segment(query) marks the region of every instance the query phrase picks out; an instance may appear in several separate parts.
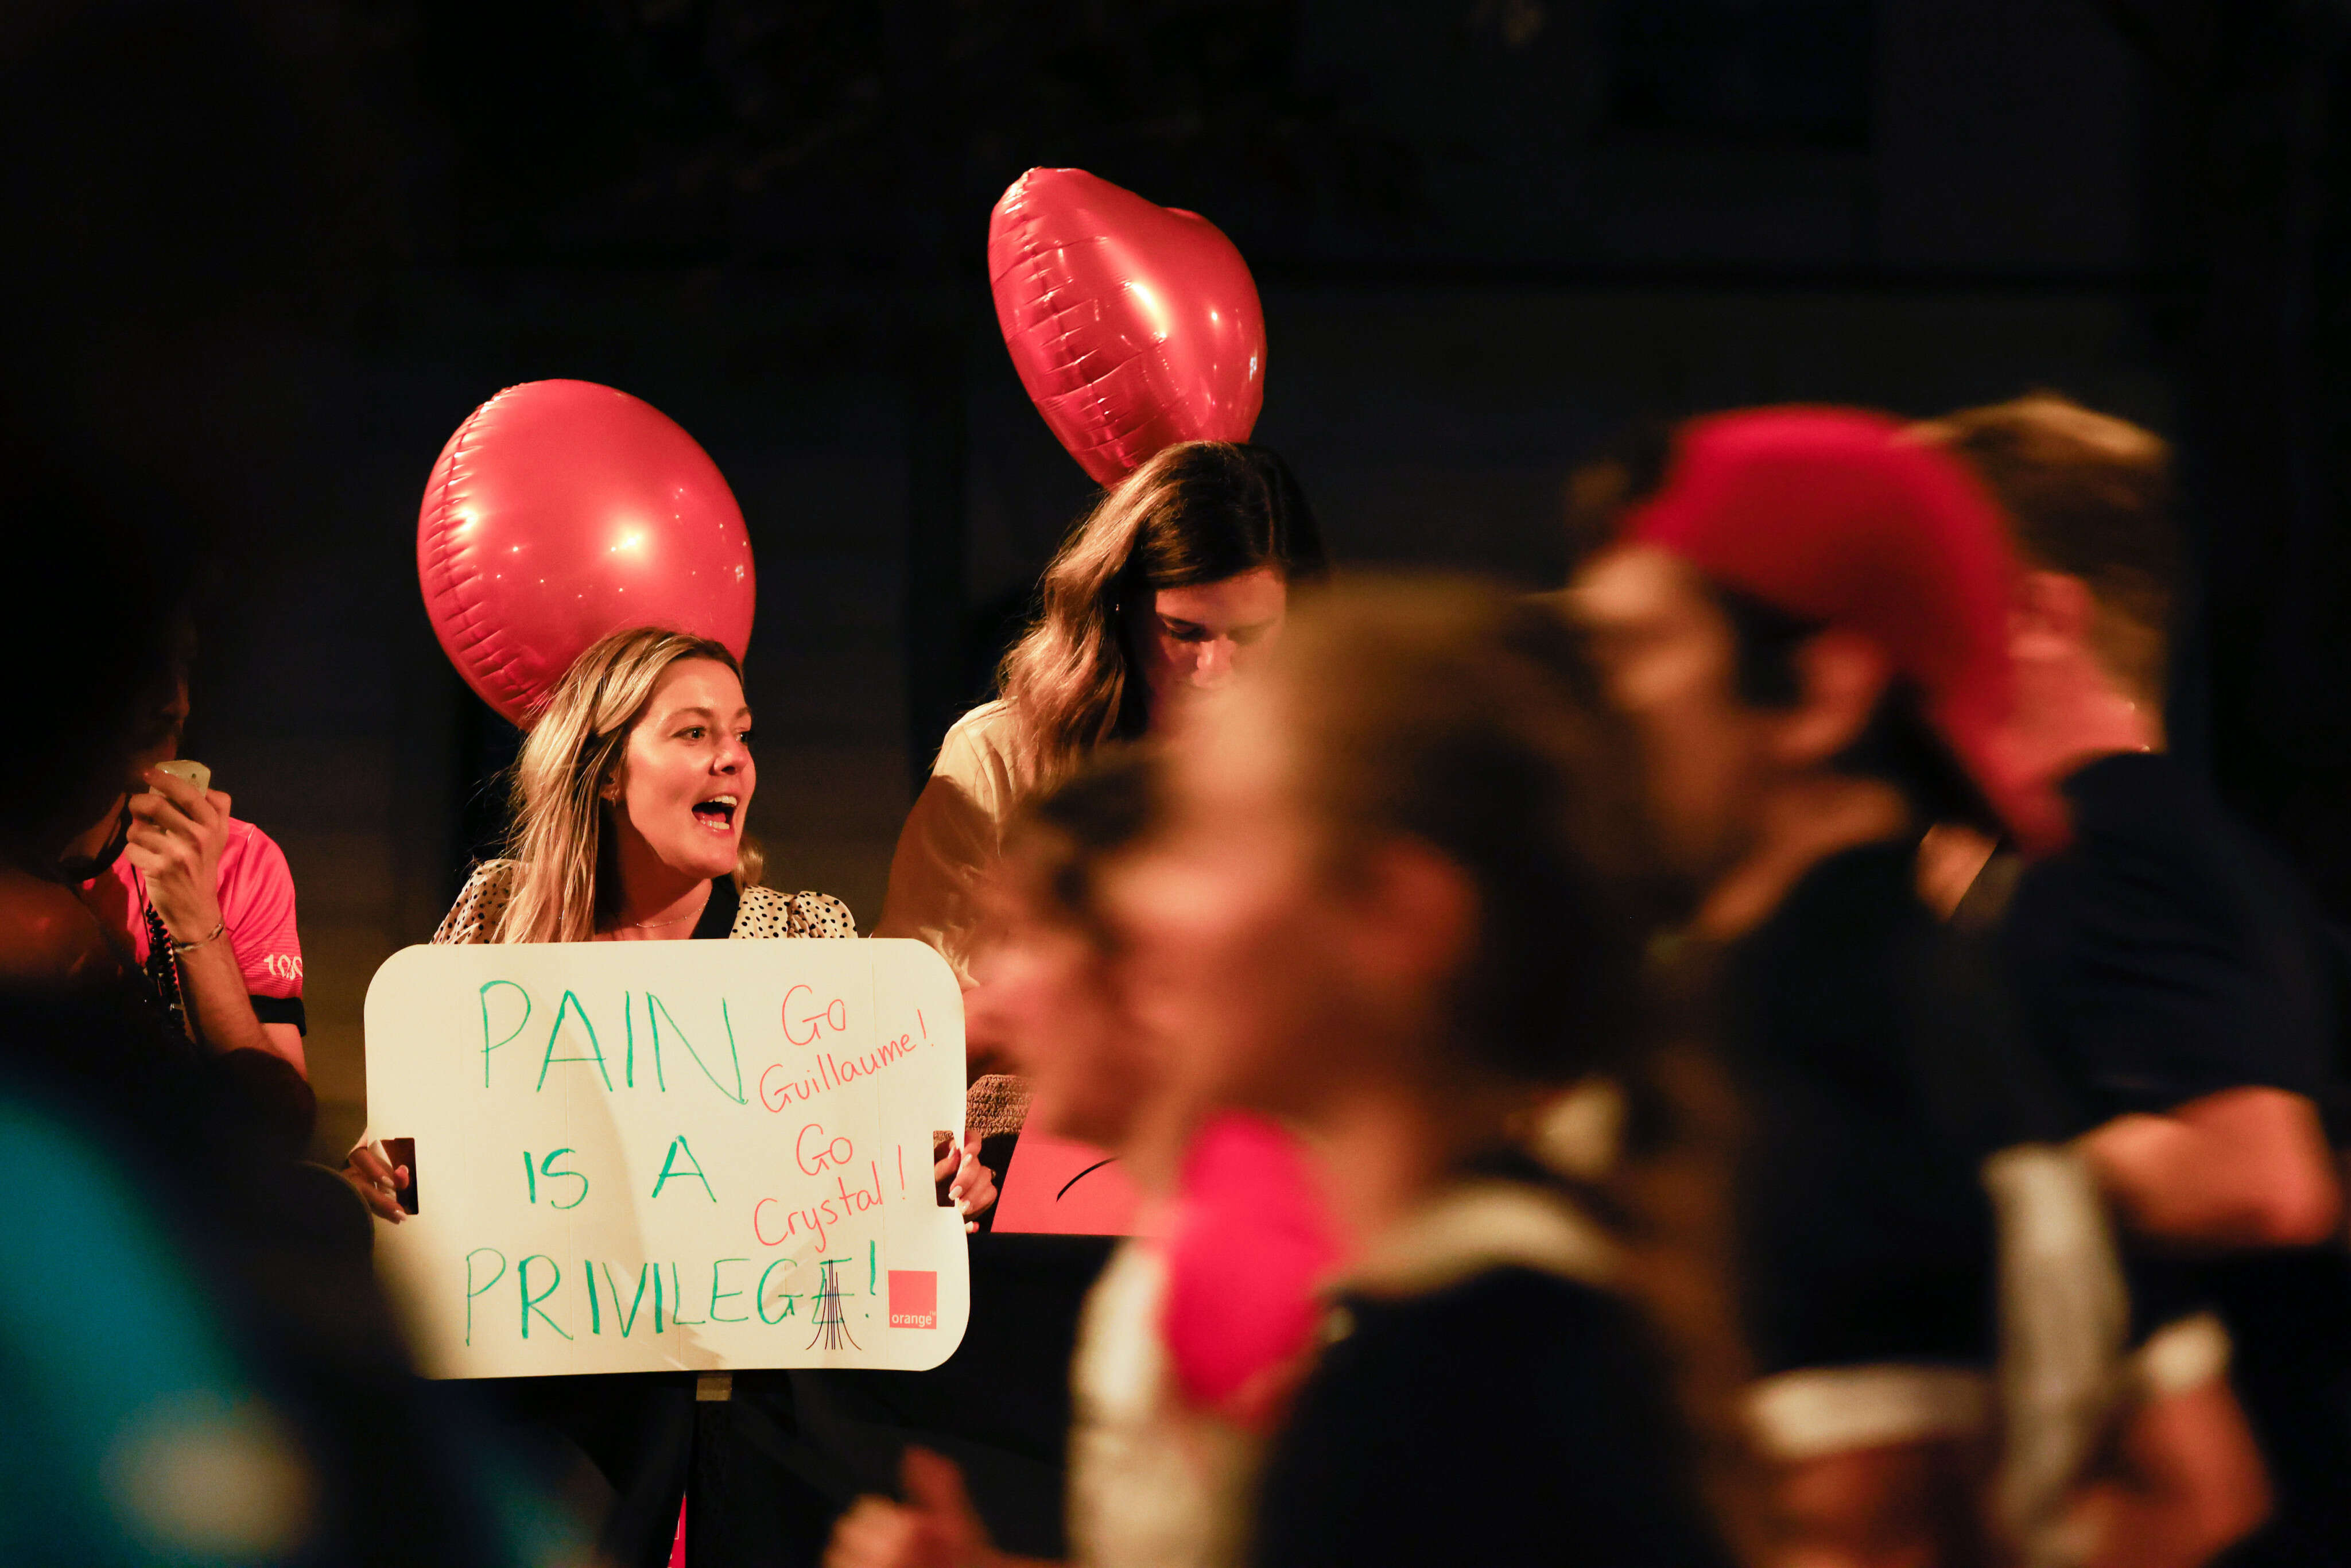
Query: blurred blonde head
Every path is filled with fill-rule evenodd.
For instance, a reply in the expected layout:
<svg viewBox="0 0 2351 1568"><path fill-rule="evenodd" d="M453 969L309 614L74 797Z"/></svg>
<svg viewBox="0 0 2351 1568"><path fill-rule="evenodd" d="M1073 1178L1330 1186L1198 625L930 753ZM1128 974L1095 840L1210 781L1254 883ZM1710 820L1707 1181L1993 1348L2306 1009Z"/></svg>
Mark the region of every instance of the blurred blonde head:
<svg viewBox="0 0 2351 1568"><path fill-rule="evenodd" d="M2173 515L2171 456L2168 444L2151 431L2049 392L2036 392L2006 402L1961 410L1914 427L1915 434L1956 453L1974 467L2010 515L2016 541L2029 566L2080 578L2093 594L2098 612L2091 632L2094 650L2111 675L2136 694L2159 705L2167 687L2170 631L2188 570L2186 547Z"/></svg>
<svg viewBox="0 0 2351 1568"><path fill-rule="evenodd" d="M1632 1045L1640 953L1658 904L1630 737L1604 700L1580 634L1551 606L1468 579L1368 578L1331 591L1296 619L1255 695L1290 754L1286 769L1299 806L1325 839L1324 865L1333 879L1348 882L1380 841L1406 840L1456 866L1475 901L1469 934L1447 980L1442 1015L1459 1033L1436 1045L1458 1066L1523 1083L1563 1082L1612 1064Z"/></svg>
<svg viewBox="0 0 2351 1568"><path fill-rule="evenodd" d="M512 771L507 854L521 864L514 894L487 940L505 942L585 941L594 936L597 916L617 896L611 880L611 806L605 796L638 720L664 673L683 660L705 659L720 664L741 680L740 664L732 653L715 641L659 628L643 627L611 632L581 653L566 673L528 736ZM762 855L747 838L743 839L734 876L739 887L758 885Z"/></svg>

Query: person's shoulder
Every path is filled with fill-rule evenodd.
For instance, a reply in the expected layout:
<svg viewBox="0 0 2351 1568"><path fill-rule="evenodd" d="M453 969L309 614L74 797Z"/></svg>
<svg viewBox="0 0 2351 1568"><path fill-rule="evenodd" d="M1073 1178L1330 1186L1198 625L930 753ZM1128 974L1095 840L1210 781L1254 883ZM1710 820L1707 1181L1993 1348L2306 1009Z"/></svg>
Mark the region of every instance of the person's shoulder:
<svg viewBox="0 0 2351 1568"><path fill-rule="evenodd" d="M522 869L522 862L498 857L476 863L432 940L435 944L467 944L486 941L512 896Z"/></svg>
<svg viewBox="0 0 2351 1568"><path fill-rule="evenodd" d="M857 934L853 915L841 899L810 890L789 894L760 885L743 889L737 916L730 936L736 939L769 939L789 937L853 938Z"/></svg>
<svg viewBox="0 0 2351 1568"><path fill-rule="evenodd" d="M2064 786L2074 817L2072 841L2062 851L2025 865L2011 901L2011 924L2028 932L2040 925L2118 925L2143 939L2150 931L2196 942L2241 939L2244 931L2291 912L2292 900L2279 895L2293 879L2205 782L2175 759L2159 754L2124 753L2098 758L2070 776Z"/></svg>
<svg viewBox="0 0 2351 1568"><path fill-rule="evenodd" d="M1602 1340L1614 1343L1632 1321L1609 1283L1619 1264L1615 1246L1583 1211L1550 1184L1505 1175L1464 1181L1366 1249L1341 1285L1351 1346L1342 1360L1369 1359L1401 1366L1416 1363L1433 1346L1445 1345L1507 1385L1505 1367L1563 1345L1573 1354ZM1475 1378L1455 1378L1457 1391Z"/></svg>
<svg viewBox="0 0 2351 1568"><path fill-rule="evenodd" d="M1564 1407L1595 1416L1593 1375L1631 1348L1625 1312L1604 1290L1521 1265L1505 1263L1409 1296L1342 1294L1323 1327L1328 1343L1299 1401L1299 1422L1342 1433L1391 1401L1407 1404L1426 1421L1456 1431L1548 1429Z"/></svg>
<svg viewBox="0 0 2351 1568"><path fill-rule="evenodd" d="M852 938L858 936L854 917L848 905L839 898L817 892L802 891L791 898L792 917L797 926L796 935L812 937Z"/></svg>
<svg viewBox="0 0 2351 1568"><path fill-rule="evenodd" d="M510 891L523 870L523 862L508 858L494 858L475 863L469 873L460 897L492 890Z"/></svg>
<svg viewBox="0 0 2351 1568"><path fill-rule="evenodd" d="M1852 847L1825 857L1805 872L1763 920L1726 946L1726 985L1730 992L1764 1018L1813 1019L1823 1013L1843 1016L1857 997L1869 995L1891 955L1925 938L1938 924L1917 894L1914 846L1891 839Z"/></svg>
<svg viewBox="0 0 2351 1568"><path fill-rule="evenodd" d="M1852 846L1824 857L1804 873L1757 930L1771 932L1783 942L1842 956L1865 946L1895 946L1917 931L1940 925L1917 894L1917 846L1911 837L1898 836Z"/></svg>
<svg viewBox="0 0 2351 1568"><path fill-rule="evenodd" d="M2241 852L2243 833L2214 790L2177 760L2163 754L2133 752L2097 758L2065 779L2063 788L2072 808L2074 832L2072 849L2051 858L2053 863L2092 873L2127 873L2143 880L2160 875L2191 874Z"/></svg>
<svg viewBox="0 0 2351 1568"><path fill-rule="evenodd" d="M1512 1400L1528 1392L1523 1380L1538 1367L1563 1361L1604 1365L1635 1343L1635 1320L1628 1306L1607 1288L1521 1263L1499 1263L1425 1291L1396 1297L1349 1297L1341 1311L1355 1358L1383 1363L1417 1362L1434 1354L1446 1366L1429 1368L1464 1397L1482 1385L1489 1393L1510 1390Z"/></svg>
<svg viewBox="0 0 2351 1568"><path fill-rule="evenodd" d="M1686 1430L1674 1406L1665 1367L1632 1307L1605 1286L1513 1260L1497 1263L1405 1295L1343 1295L1325 1331L1329 1344L1299 1395L1270 1460L1262 1559L1273 1563L1424 1561L1450 1548L1464 1561L1559 1560L1622 1565L1716 1563L1723 1559L1702 1524Z"/></svg>
<svg viewBox="0 0 2351 1568"><path fill-rule="evenodd" d="M935 776L945 777L969 789L976 783L1009 787L1016 781L1019 768L1021 722L1010 702L998 698L969 710L951 726L942 742L933 770Z"/></svg>
<svg viewBox="0 0 2351 1568"><path fill-rule="evenodd" d="M1169 1284L1165 1250L1154 1240L1130 1237L1120 1241L1082 1300L1070 1367L1071 1390L1083 1418L1092 1423L1147 1417L1164 1396L1168 1357L1167 1340L1161 1328Z"/></svg>
<svg viewBox="0 0 2351 1568"><path fill-rule="evenodd" d="M2078 815L2123 816L2144 812L2173 817L2184 810L2218 810L2219 800L2193 771L2169 754L2158 751L2123 751L2096 756L2076 767L2059 785Z"/></svg>
<svg viewBox="0 0 2351 1568"><path fill-rule="evenodd" d="M958 745L1001 750L1018 730L1019 719L1011 701L999 696L967 710L950 726L941 749Z"/></svg>
<svg viewBox="0 0 2351 1568"><path fill-rule="evenodd" d="M238 875L291 879L290 868L281 846L256 823L230 817L216 874L223 882Z"/></svg>
<svg viewBox="0 0 2351 1568"><path fill-rule="evenodd" d="M37 994L55 988L67 991L83 984L119 979L121 961L91 916L90 909L69 888L7 867L0 867L0 989L22 989Z"/></svg>

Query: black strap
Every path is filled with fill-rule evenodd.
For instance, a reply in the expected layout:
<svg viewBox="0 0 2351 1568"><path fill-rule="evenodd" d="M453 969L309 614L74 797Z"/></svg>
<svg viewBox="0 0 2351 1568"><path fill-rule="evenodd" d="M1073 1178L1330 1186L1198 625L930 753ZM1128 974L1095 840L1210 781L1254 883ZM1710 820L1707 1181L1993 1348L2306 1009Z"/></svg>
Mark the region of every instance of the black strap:
<svg viewBox="0 0 2351 1568"><path fill-rule="evenodd" d="M291 1025L307 1038L307 1014L301 997L284 998L250 994L248 998L257 1021L266 1024L276 1023Z"/></svg>
<svg viewBox="0 0 2351 1568"><path fill-rule="evenodd" d="M1975 932L1992 932L2001 925L2025 870L2024 857L2003 842L1982 866L1952 911L1953 925Z"/></svg>
<svg viewBox="0 0 2351 1568"><path fill-rule="evenodd" d="M731 874L713 879L710 894L702 914L691 934L691 939L726 939L730 937L740 905L740 893Z"/></svg>

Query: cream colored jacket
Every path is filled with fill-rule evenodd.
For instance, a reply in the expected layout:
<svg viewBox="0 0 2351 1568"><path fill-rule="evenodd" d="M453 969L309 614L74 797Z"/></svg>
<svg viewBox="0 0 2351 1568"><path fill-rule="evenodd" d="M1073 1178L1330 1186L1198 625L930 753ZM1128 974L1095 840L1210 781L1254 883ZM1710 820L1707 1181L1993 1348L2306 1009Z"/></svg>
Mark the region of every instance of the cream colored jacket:
<svg viewBox="0 0 2351 1568"><path fill-rule="evenodd" d="M1008 705L999 699L969 711L948 730L929 779L909 814L895 847L882 917L872 935L920 939L939 951L967 987L978 922L976 896L978 883L1000 855L1005 821L1031 781L1020 774L1013 745L1018 723Z"/></svg>

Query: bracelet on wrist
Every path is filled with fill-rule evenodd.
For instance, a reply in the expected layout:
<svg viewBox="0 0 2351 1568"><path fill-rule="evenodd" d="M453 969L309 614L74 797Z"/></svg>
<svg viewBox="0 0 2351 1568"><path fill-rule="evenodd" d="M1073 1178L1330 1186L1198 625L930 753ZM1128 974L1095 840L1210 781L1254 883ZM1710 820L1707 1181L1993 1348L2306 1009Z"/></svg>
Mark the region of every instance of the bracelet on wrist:
<svg viewBox="0 0 2351 1568"><path fill-rule="evenodd" d="M203 937L191 941L172 940L170 945L174 956L183 956L214 942L225 933L225 920L216 922L213 929Z"/></svg>

